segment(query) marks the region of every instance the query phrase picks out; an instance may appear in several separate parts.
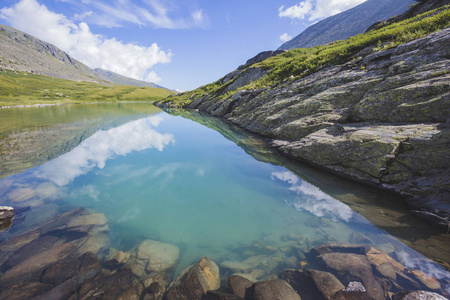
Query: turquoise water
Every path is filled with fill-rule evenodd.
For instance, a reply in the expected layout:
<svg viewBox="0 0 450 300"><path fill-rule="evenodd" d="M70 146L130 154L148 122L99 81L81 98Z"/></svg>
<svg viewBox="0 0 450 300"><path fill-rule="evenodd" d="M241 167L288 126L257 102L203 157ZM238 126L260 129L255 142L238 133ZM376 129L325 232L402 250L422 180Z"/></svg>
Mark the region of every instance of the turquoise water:
<svg viewBox="0 0 450 300"><path fill-rule="evenodd" d="M106 130L97 131L70 151L44 164L0 181L0 194L3 204L19 207L31 207L27 218L18 228L32 227L33 223L67 208L82 206L104 214L109 219L111 247L125 252L146 238L178 246L180 253L176 274L203 256L209 256L220 265L229 262L238 262L246 265L252 263L255 269L275 273L284 268L299 268L291 258L301 256L315 246L328 242L357 243L366 238L378 248L396 256L400 260L441 278L449 278L446 271L373 224L331 194L301 178L285 167L255 159L244 150L218 132L193 121L162 112L157 112ZM336 194L351 194L342 185Z"/></svg>

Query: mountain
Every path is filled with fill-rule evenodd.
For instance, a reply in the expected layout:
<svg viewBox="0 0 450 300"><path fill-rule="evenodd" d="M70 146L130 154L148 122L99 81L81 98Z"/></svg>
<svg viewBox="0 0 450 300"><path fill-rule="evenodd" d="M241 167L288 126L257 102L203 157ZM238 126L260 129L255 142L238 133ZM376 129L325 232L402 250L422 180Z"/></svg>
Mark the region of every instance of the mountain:
<svg viewBox="0 0 450 300"><path fill-rule="evenodd" d="M131 85L141 87L165 88L155 84L126 77L113 72L101 69L92 69L75 59L71 57L66 53L53 45L30 35L8 26L0 24L0 69L38 74L61 79L92 82L110 85L112 83L122 85Z"/></svg>
<svg viewBox="0 0 450 300"><path fill-rule="evenodd" d="M450 11L450 4L439 9L422 14L415 17L317 48L303 48L290 50L236 70L216 81L192 91L169 97L156 104L162 107L195 109L227 120L243 128L262 135L276 148L287 156L350 179L396 193L417 210L416 214L447 230L450 217L450 132Z"/></svg>
<svg viewBox="0 0 450 300"><path fill-rule="evenodd" d="M63 51L53 45L10 27L0 24L0 69L12 70L44 75L56 78L78 81L84 81L100 83L106 83L92 69L71 57Z"/></svg>
<svg viewBox="0 0 450 300"><path fill-rule="evenodd" d="M319 45L324 45L333 41L345 39L359 33L363 33L373 24L381 20L385 20L402 13L406 11L411 4L416 3L414 0L369 0L353 8L333 16L327 18L315 24L310 26L303 32L281 46L279 50L288 50L296 48L307 48Z"/></svg>
<svg viewBox="0 0 450 300"><path fill-rule="evenodd" d="M98 75L101 78L106 81L107 81L121 85L131 85L139 87L148 87L159 88L168 89L166 88L153 83L134 79L106 70L99 68L94 69L94 70Z"/></svg>

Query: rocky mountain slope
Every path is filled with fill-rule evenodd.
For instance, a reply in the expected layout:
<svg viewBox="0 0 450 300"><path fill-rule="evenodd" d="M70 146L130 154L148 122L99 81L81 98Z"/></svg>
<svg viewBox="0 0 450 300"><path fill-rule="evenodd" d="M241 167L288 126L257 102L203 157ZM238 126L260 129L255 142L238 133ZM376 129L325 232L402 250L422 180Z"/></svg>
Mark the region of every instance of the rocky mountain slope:
<svg viewBox="0 0 450 300"><path fill-rule="evenodd" d="M424 15L368 33L363 36L320 48L292 50L231 73L214 83L176 97L170 97L157 105L168 107L183 107L205 111L212 115L223 117L238 125L272 139L272 144L285 154L335 173L400 194L417 210L417 214L447 228L450 209L450 74L450 10L447 5L436 16ZM424 30L434 31L440 28L444 29L427 35ZM423 36L415 39L411 36Z"/></svg>
<svg viewBox="0 0 450 300"><path fill-rule="evenodd" d="M12 70L44 75L57 78L79 81L85 81L101 83L106 83L94 71L85 65L71 57L61 50L51 44L45 42L25 33L19 31L13 28L0 24L0 69Z"/></svg>
<svg viewBox="0 0 450 300"><path fill-rule="evenodd" d="M101 69L92 69L82 63L71 57L66 53L53 45L43 41L37 38L5 25L0 24L0 69L32 73L63 79L78 81L84 81L105 84L134 85L132 86L143 87L164 88L153 83L138 80L123 76L113 72Z"/></svg>
<svg viewBox="0 0 450 300"><path fill-rule="evenodd" d="M380 20L385 20L402 13L406 11L410 5L416 2L413 0L369 0L351 9L325 19L309 27L291 40L283 44L279 49L284 50L288 50L296 48L311 47L318 45L323 45L334 41L348 38L359 33L364 33L369 26Z"/></svg>

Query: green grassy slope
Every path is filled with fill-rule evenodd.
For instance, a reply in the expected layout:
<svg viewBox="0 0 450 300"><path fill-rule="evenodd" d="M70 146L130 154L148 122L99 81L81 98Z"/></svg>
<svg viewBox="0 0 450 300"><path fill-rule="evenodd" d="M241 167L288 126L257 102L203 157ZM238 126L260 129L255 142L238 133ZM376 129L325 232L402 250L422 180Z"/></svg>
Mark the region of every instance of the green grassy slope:
<svg viewBox="0 0 450 300"><path fill-rule="evenodd" d="M216 97L225 99L230 97L239 90L259 89L274 86L286 80L297 80L325 67L359 59L358 52L368 47L372 47L374 51L379 51L394 47L440 30L450 25L450 4L443 7L391 25L363 34L359 34L348 39L334 42L324 46L294 49L270 58L262 62L250 66L247 68L261 68L269 71L266 75L244 86L232 91L225 91L237 78L222 84L220 80L193 90L165 99L159 103L169 102L170 106L185 107L193 101L204 94L208 94L209 98Z"/></svg>
<svg viewBox="0 0 450 300"><path fill-rule="evenodd" d="M54 78L50 77L22 72L17 72L2 70L0 73L0 106L47 104L82 103L103 102L132 101L154 101L162 99L170 95L175 94L175 92L159 88L128 86L109 86L88 82L80 82Z"/></svg>

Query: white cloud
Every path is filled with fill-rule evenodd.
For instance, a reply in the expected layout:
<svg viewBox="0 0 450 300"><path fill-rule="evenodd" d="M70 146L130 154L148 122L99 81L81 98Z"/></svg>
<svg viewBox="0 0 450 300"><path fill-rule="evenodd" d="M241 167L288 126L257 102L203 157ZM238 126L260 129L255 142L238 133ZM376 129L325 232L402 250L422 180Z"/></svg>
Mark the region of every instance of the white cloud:
<svg viewBox="0 0 450 300"><path fill-rule="evenodd" d="M303 0L299 4L286 8L282 5L279 9L279 17L288 17L292 19L303 19L308 18L309 21L326 18L326 17L334 15L354 7L366 1L367 0Z"/></svg>
<svg viewBox="0 0 450 300"><path fill-rule="evenodd" d="M172 54L170 50L165 52L155 43L148 47L131 44L126 44L113 38L109 39L97 34L92 33L88 25L83 22L77 24L69 20L63 15L55 13L47 9L47 7L39 4L36 0L22 0L10 8L4 8L0 10L0 17L6 20L14 27L35 36L60 48L67 53L92 68L101 68L140 80L147 78L161 80L157 75L149 70L154 65L160 63L170 63ZM77 16L85 18L92 14L88 13L83 16Z"/></svg>
<svg viewBox="0 0 450 300"><path fill-rule="evenodd" d="M286 42L292 39L292 37L286 33L285 33L280 36L280 40L283 42Z"/></svg>
<svg viewBox="0 0 450 300"><path fill-rule="evenodd" d="M160 134L151 127L157 127L162 120L161 116L153 116L146 118L134 121L106 131L100 131L88 138L71 151L60 156L56 159L42 165L36 171L36 176L43 179L48 180L60 186L66 185L79 176L87 173L94 168L104 169L106 161L120 155L125 156L133 151L141 151L146 149L155 148L161 151L168 145L175 142L174 136L170 134Z"/></svg>
<svg viewBox="0 0 450 300"><path fill-rule="evenodd" d="M150 72L150 74L149 72L145 78L145 82L146 81L154 83L157 83L161 81L163 79L161 78L153 71Z"/></svg>
<svg viewBox="0 0 450 300"><path fill-rule="evenodd" d="M294 19L304 19L306 15L310 13L313 9L311 0L307 0L301 2L297 5L292 6L285 9L285 6L281 6L279 9L279 17L288 17Z"/></svg>
<svg viewBox="0 0 450 300"><path fill-rule="evenodd" d="M305 210L313 214L318 217L328 217L335 220L337 219L341 219L348 222L353 215L353 211L346 205L323 192L318 188L300 179L294 174L288 171L282 172L272 172L272 179L276 179L287 182L292 186L289 189L297 195L294 199L286 200L287 204L294 206L298 210Z"/></svg>

